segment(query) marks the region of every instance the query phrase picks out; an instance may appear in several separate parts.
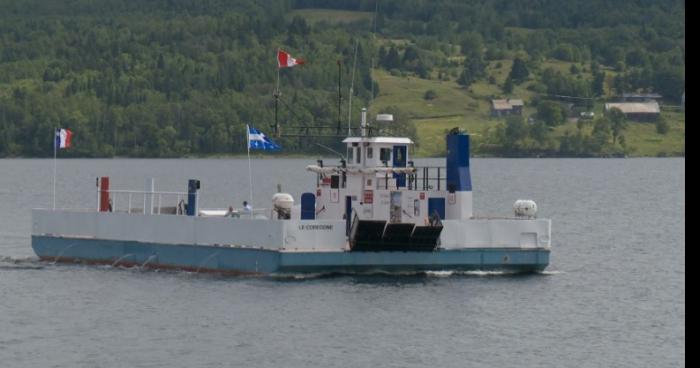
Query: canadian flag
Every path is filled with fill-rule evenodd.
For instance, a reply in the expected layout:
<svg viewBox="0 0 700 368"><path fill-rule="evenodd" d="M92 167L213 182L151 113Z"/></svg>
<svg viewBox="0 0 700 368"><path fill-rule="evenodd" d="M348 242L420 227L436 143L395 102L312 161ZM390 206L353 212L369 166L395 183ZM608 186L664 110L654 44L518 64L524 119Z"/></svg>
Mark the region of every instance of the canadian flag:
<svg viewBox="0 0 700 368"><path fill-rule="evenodd" d="M300 59L296 59L292 57L291 56L290 54L284 51L278 49L277 57L278 63L278 68L282 68L291 67L298 65L304 64L304 60Z"/></svg>

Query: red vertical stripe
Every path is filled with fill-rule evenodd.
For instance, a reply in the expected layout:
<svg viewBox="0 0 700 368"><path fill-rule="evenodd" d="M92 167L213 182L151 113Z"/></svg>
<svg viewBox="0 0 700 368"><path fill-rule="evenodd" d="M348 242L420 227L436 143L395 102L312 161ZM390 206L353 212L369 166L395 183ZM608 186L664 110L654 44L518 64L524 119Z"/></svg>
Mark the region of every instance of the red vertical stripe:
<svg viewBox="0 0 700 368"><path fill-rule="evenodd" d="M296 59L292 58L290 54L281 50L278 50L278 56L277 54L278 64L278 68L282 68L291 67L298 65L304 64L304 60L300 59Z"/></svg>
<svg viewBox="0 0 700 368"><path fill-rule="evenodd" d="M66 133L65 144L65 148L69 148L71 145L72 131L68 129L65 129Z"/></svg>
<svg viewBox="0 0 700 368"><path fill-rule="evenodd" d="M277 54L278 62L278 68L283 68L288 66L288 60L289 54L281 50L278 50L278 56Z"/></svg>

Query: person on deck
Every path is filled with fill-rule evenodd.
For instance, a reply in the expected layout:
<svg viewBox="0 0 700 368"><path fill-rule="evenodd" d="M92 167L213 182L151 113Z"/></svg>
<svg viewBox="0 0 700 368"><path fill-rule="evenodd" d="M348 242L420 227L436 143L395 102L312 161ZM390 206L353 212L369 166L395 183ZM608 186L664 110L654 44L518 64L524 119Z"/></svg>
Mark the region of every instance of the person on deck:
<svg viewBox="0 0 700 368"><path fill-rule="evenodd" d="M251 214L252 214L253 210L252 206L246 201L244 201L243 204L243 209L244 213Z"/></svg>

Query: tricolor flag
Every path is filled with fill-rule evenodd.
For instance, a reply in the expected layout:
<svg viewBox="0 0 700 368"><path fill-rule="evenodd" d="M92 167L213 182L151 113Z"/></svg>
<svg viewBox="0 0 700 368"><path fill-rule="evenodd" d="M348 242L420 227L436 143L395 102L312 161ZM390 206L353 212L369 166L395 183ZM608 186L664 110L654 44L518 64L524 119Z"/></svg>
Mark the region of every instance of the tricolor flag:
<svg viewBox="0 0 700 368"><path fill-rule="evenodd" d="M72 132L68 129L55 129L55 148L70 148L71 144Z"/></svg>
<svg viewBox="0 0 700 368"><path fill-rule="evenodd" d="M262 132L254 128L247 125L248 139L248 149L255 149L270 150L275 151L281 149L281 147L271 140Z"/></svg>
<svg viewBox="0 0 700 368"><path fill-rule="evenodd" d="M292 58L290 54L286 52L279 49L278 50L277 58L278 62L278 68L282 68L291 67L298 65L304 64L304 60Z"/></svg>

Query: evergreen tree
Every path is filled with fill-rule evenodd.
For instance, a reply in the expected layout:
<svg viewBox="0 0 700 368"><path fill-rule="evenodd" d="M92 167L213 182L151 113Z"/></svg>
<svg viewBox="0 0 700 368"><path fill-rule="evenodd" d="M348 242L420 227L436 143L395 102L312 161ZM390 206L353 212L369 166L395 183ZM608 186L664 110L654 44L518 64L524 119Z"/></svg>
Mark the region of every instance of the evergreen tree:
<svg viewBox="0 0 700 368"><path fill-rule="evenodd" d="M457 81L459 84L467 88L473 83L484 76L485 68L486 66L484 61L480 57L476 55L472 55L465 59L464 66L460 75Z"/></svg>
<svg viewBox="0 0 700 368"><path fill-rule="evenodd" d="M401 59L399 55L398 50L392 45L387 55L384 65L386 69L396 69L401 67Z"/></svg>
<svg viewBox="0 0 700 368"><path fill-rule="evenodd" d="M605 94L604 89L604 84L606 77L606 76L605 72L603 72L597 71L593 73L593 79L591 89L596 96L602 96Z"/></svg>
<svg viewBox="0 0 700 368"><path fill-rule="evenodd" d="M509 79L518 84L519 84L526 80L529 75L529 72L526 65L524 61L518 57L516 57L513 62L513 64L509 75Z"/></svg>
<svg viewBox="0 0 700 368"><path fill-rule="evenodd" d="M508 77L504 83L502 90L503 90L503 93L508 94L512 93L513 89L513 81L511 77Z"/></svg>

